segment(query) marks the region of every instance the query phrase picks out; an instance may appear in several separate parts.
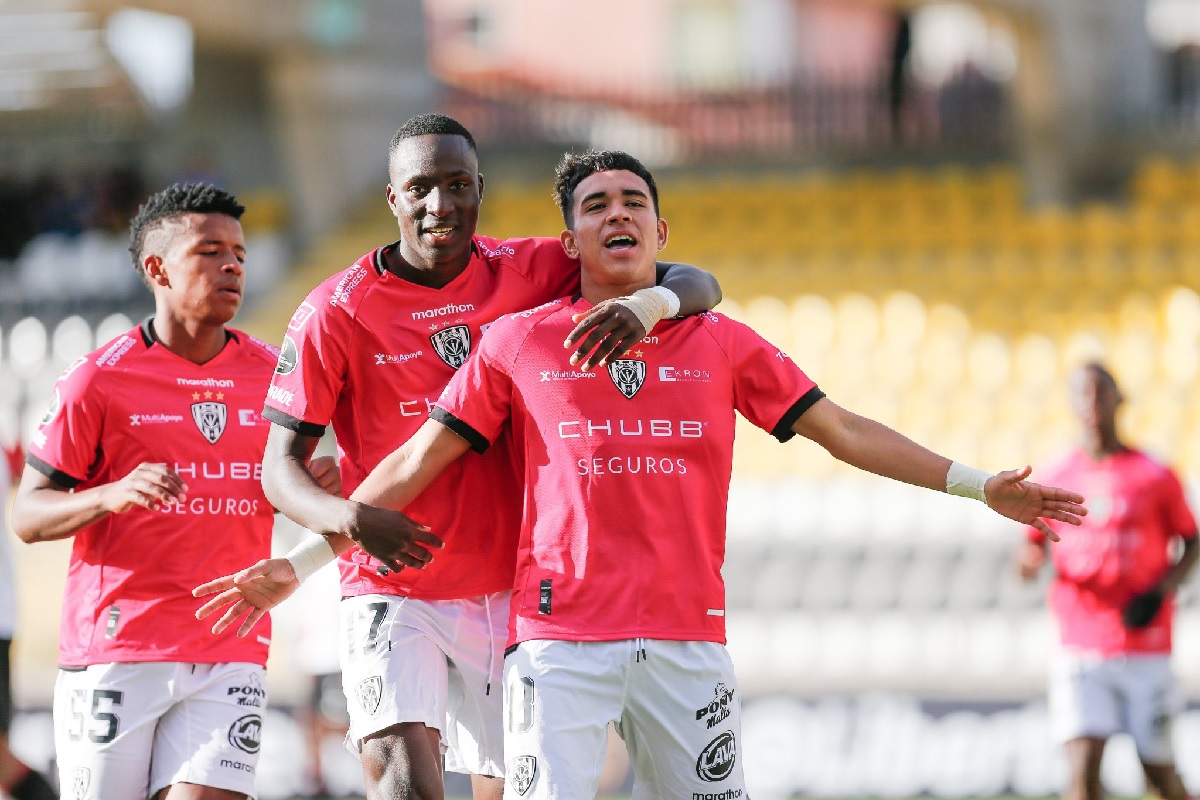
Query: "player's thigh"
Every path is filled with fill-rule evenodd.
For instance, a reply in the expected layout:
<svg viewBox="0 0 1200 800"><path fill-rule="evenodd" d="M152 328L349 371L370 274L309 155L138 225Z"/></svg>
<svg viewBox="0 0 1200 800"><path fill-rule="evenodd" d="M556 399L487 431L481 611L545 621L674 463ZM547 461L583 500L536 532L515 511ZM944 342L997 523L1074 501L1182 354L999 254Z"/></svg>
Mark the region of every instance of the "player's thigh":
<svg viewBox="0 0 1200 800"><path fill-rule="evenodd" d="M1060 652L1051 661L1048 672L1048 709L1050 726L1054 739L1060 743L1083 737L1106 739L1123 729L1122 703L1114 679L1111 660Z"/></svg>
<svg viewBox="0 0 1200 800"><path fill-rule="evenodd" d="M83 800L144 800L150 793L150 770L155 732L159 720L175 700L171 690L176 665L168 663L95 665L79 670L60 670L56 681L53 704L55 748L63 796Z"/></svg>
<svg viewBox="0 0 1200 800"><path fill-rule="evenodd" d="M482 597L450 602L456 613L453 635L447 649L450 665L448 680L448 710L444 733L446 770L482 776L501 776L503 772L503 652L507 634L510 591Z"/></svg>
<svg viewBox="0 0 1200 800"><path fill-rule="evenodd" d="M725 647L718 643L644 640L645 656L634 669L626 712L617 729L626 742L635 769L634 800L681 798L745 798L746 788L742 769L740 701L732 661Z"/></svg>
<svg viewBox="0 0 1200 800"><path fill-rule="evenodd" d="M260 750L263 716L267 702L265 670L255 663L183 664L177 683L182 689L182 696L161 718L154 741L150 785L152 793L179 783L197 788L180 787L186 795L220 796L219 792L203 793L204 787L239 795L253 795Z"/></svg>
<svg viewBox="0 0 1200 800"><path fill-rule="evenodd" d="M1129 733L1133 739L1140 759L1143 763L1168 765L1174 762L1172 730L1175 717L1184 708L1184 698L1171 670L1169 655L1130 656L1123 665L1120 677L1123 693L1126 699L1126 716Z"/></svg>
<svg viewBox="0 0 1200 800"><path fill-rule="evenodd" d="M399 724L367 736L360 744L359 756L369 797L441 798L443 793L443 782L440 731L416 722Z"/></svg>
<svg viewBox="0 0 1200 800"><path fill-rule="evenodd" d="M420 607L421 601L385 595L368 595L344 599L341 604L341 649L342 683L346 698L349 721L347 744L353 752L360 753L362 742L369 736L402 724L417 723L438 731L444 727L447 709L448 660L439 642L442 637Z"/></svg>
<svg viewBox="0 0 1200 800"><path fill-rule="evenodd" d="M538 640L523 642L507 655L504 666L505 718L505 798L512 800L547 800L551 798L594 798L605 759L608 724L619 718L624 698L628 662L633 661L633 642L575 642Z"/></svg>

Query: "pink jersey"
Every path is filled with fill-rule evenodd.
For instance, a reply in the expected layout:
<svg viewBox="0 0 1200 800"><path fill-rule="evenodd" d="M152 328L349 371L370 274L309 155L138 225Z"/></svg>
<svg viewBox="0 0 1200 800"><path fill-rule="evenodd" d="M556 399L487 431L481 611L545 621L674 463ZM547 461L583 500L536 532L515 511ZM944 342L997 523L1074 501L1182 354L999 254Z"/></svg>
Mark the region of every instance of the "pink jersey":
<svg viewBox="0 0 1200 800"><path fill-rule="evenodd" d="M241 332L228 330L229 341L219 354L203 366L188 361L156 342L148 322L70 364L57 381L51 405L31 441L27 463L60 485L81 490L118 481L144 462L167 462L188 484L187 501L154 511L139 508L105 517L75 533L60 626L60 664L70 667L113 662L178 661L204 663L239 662L266 663L269 628L258 628L254 637L212 636L209 622L196 621L192 588L213 576L231 573L269 555L274 511L261 490L261 462L269 426L259 412L278 350Z"/></svg>
<svg viewBox="0 0 1200 800"><path fill-rule="evenodd" d="M578 286L579 262L567 258L557 238L499 240L476 236L472 258L463 273L438 290L406 281L382 268L382 248L370 252L349 269L335 275L314 290L291 318L263 416L301 434L320 436L331 422L338 443L343 491L348 496L380 461L410 438L426 420L433 403L490 324L503 315L542 303ZM503 442L485 455L469 454L450 467L404 510L407 515L431 528L446 544L427 568L391 573L357 547L340 558L343 596L377 593L408 595L425 599L461 599L511 588L522 500L511 447Z"/></svg>
<svg viewBox="0 0 1200 800"><path fill-rule="evenodd" d="M1138 450L1127 449L1097 463L1079 449L1071 452L1054 465L1040 471L1040 482L1075 491L1085 496L1089 512L1078 529L1050 522L1061 534L1062 540L1049 548L1056 575L1050 590L1049 603L1059 622L1063 646L1108 655L1124 653L1168 653L1171 649L1172 598L1165 599L1162 611L1148 627L1136 631L1125 628L1121 621L1122 608L1133 596L1154 586L1170 568L1172 539L1195 537L1196 523L1179 480L1171 470ZM1044 542L1041 532L1028 528L1030 541Z"/></svg>
<svg viewBox="0 0 1200 800"><path fill-rule="evenodd" d="M784 442L792 436L791 424L824 395L790 359L747 327L714 312L660 324L639 345L607 368L585 373L571 367L561 342L572 328L571 315L591 308L587 301L560 300L497 322L484 338L480 349L448 386L432 415L482 451L502 434L508 421L523 459L526 497L512 607L509 645L532 639L596 641L644 638L724 642L725 593L721 573L736 410Z"/></svg>

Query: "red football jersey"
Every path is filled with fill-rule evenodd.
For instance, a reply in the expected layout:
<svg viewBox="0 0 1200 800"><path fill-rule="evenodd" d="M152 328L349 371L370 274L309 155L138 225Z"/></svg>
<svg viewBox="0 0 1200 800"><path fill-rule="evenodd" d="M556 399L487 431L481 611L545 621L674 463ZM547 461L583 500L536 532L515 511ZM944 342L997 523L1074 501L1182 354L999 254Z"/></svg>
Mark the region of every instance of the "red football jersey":
<svg viewBox="0 0 1200 800"><path fill-rule="evenodd" d="M1174 602L1168 597L1151 625L1137 631L1125 628L1121 619L1122 609L1133 596L1154 586L1170 568L1172 539L1196 536L1196 521L1186 501L1180 481L1171 469L1138 450L1128 449L1096 463L1080 449L1071 452L1055 464L1041 471L1041 482L1073 490L1085 496L1089 512L1079 527L1061 531L1061 541L1049 547L1056 574L1049 593L1049 603L1058 621L1062 644L1070 648L1108 655L1124 653L1170 653ZM1044 542L1042 534L1032 527L1027 530L1031 541ZM1066 527L1060 523L1047 522L1057 529Z"/></svg>
<svg viewBox="0 0 1200 800"><path fill-rule="evenodd" d="M139 508L105 517L75 533L60 626L60 662L63 667L115 662L177 661L205 663L238 662L266 663L269 627L250 637L212 636L209 623L194 619L198 605L191 588L215 576L234 572L269 555L274 511L261 490L261 463L269 425L258 412L278 355L275 348L233 329L223 350L203 366L190 362L157 343L147 322L74 362L59 376L51 403L30 445L27 463L64 487L84 489L120 480L144 461L171 464L188 486L186 501L154 511Z"/></svg>
<svg viewBox="0 0 1200 800"><path fill-rule="evenodd" d="M660 324L637 347L604 369L583 373L571 367L561 342L572 328L571 315L591 308L588 302L561 300L498 321L437 403L433 416L485 452L509 422L523 461L526 499L512 606L510 644L532 639L603 641L641 637L724 642L725 593L721 572L725 549L726 510L732 464L735 410L782 441L792 438L791 424L824 395L786 355L743 325L713 312Z"/></svg>
<svg viewBox="0 0 1200 800"><path fill-rule="evenodd" d="M540 238L501 240L476 236L472 258L464 271L440 290L402 280L382 267L382 248L370 252L348 269L331 277L312 292L291 319L283 343L280 362L268 393L264 417L301 434L320 436L331 422L339 448L343 493L348 496L380 461L408 440L425 421L434 402L489 325L502 315L536 305L579 286L579 264L566 256L558 239ZM409 595L425 599L449 599L476 596L511 588L522 497L510 446L503 442L484 455L468 454L445 471L404 511L446 541L428 567L391 573L357 547L339 558L344 596L378 593Z"/></svg>

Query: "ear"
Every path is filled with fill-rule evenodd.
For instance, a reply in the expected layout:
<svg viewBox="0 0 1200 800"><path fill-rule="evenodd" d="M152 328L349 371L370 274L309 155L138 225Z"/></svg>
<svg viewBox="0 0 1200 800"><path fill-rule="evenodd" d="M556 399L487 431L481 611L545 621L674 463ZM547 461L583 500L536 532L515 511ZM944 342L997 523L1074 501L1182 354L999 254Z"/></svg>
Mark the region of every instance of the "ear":
<svg viewBox="0 0 1200 800"><path fill-rule="evenodd" d="M560 234L560 241L564 250L568 257L575 259L580 258L580 253L574 233L569 228Z"/></svg>
<svg viewBox="0 0 1200 800"><path fill-rule="evenodd" d="M482 173L477 173L477 179L479 190L479 199L482 200L484 193L484 177Z"/></svg>
<svg viewBox="0 0 1200 800"><path fill-rule="evenodd" d="M152 254L146 256L143 261L143 269L152 286L156 285L166 287L171 285L169 279L163 260L160 256Z"/></svg>
<svg viewBox="0 0 1200 800"><path fill-rule="evenodd" d="M394 216L397 212L395 194L392 184L389 182L386 187L385 194L388 205Z"/></svg>
<svg viewBox="0 0 1200 800"><path fill-rule="evenodd" d="M663 250L666 246L668 238L668 225L665 219L659 217L657 224L657 242L658 250Z"/></svg>

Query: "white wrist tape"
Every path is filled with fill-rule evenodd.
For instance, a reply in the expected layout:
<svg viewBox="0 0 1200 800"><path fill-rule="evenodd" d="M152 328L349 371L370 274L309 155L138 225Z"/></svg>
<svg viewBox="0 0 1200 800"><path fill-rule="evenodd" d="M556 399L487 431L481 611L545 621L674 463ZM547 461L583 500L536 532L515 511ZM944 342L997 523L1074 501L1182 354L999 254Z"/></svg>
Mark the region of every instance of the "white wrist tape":
<svg viewBox="0 0 1200 800"><path fill-rule="evenodd" d="M987 503L984 488L986 483L993 475L982 470L976 469L956 462L952 462L947 472L946 479L946 490L948 494L972 498Z"/></svg>
<svg viewBox="0 0 1200 800"><path fill-rule="evenodd" d="M668 306L666 312L662 318L669 319L675 318L679 315L680 307L680 300L677 294L671 290L662 286L657 285L641 291L651 292L658 295L666 301Z"/></svg>
<svg viewBox="0 0 1200 800"><path fill-rule="evenodd" d="M302 582L321 567L335 560L336 555L325 536L316 535L306 538L284 556L291 563L299 581Z"/></svg>
<svg viewBox="0 0 1200 800"><path fill-rule="evenodd" d="M631 310L638 319L648 334L657 322L670 314L672 303L664 293L675 299L674 306L677 313L679 304L677 296L672 292L661 287L653 287L638 290L629 296L621 298L617 301Z"/></svg>

